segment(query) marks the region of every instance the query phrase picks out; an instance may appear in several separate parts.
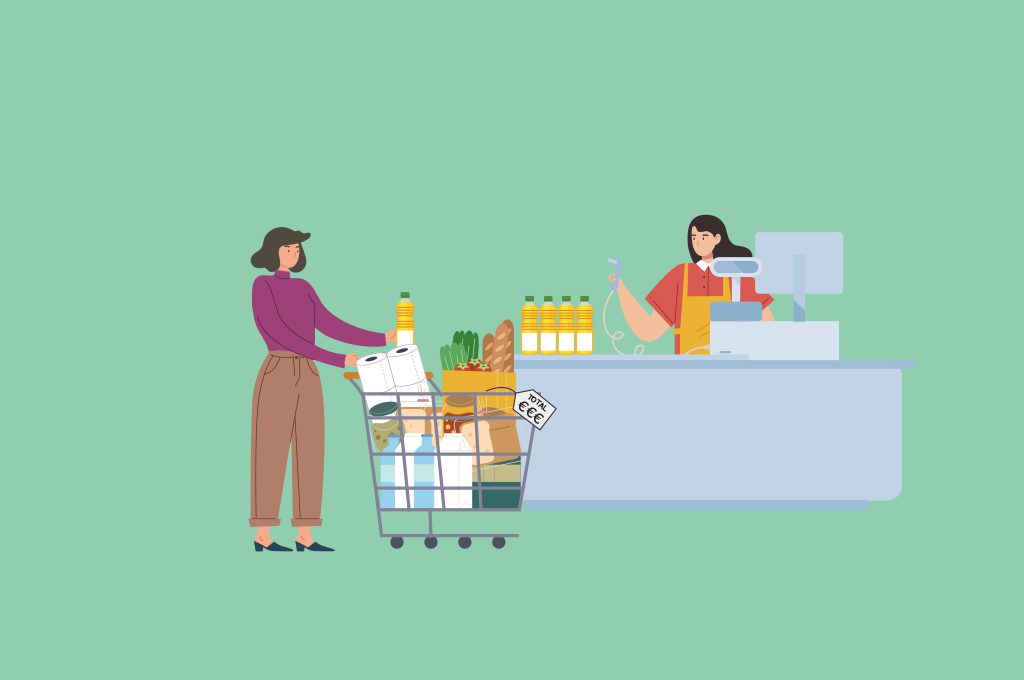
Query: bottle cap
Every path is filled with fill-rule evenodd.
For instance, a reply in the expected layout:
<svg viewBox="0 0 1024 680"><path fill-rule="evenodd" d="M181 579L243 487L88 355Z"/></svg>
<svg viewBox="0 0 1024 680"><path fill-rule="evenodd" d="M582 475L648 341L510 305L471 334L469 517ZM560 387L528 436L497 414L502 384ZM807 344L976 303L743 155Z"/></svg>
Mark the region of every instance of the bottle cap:
<svg viewBox="0 0 1024 680"><path fill-rule="evenodd" d="M589 295L582 295L584 296L580 296L580 301L583 302L589 302Z"/></svg>
<svg viewBox="0 0 1024 680"><path fill-rule="evenodd" d="M408 292L401 292L400 295L401 298L408 298L410 297L410 293Z"/></svg>
<svg viewBox="0 0 1024 680"><path fill-rule="evenodd" d="M546 302L550 302L553 301L553 296L549 295L545 295L544 297L544 301Z"/></svg>
<svg viewBox="0 0 1024 680"><path fill-rule="evenodd" d="M534 296L530 295L529 296L525 296L525 301L528 302L533 302L535 298Z"/></svg>
<svg viewBox="0 0 1024 680"><path fill-rule="evenodd" d="M565 295L563 296L562 297L562 302L571 302L571 296Z"/></svg>

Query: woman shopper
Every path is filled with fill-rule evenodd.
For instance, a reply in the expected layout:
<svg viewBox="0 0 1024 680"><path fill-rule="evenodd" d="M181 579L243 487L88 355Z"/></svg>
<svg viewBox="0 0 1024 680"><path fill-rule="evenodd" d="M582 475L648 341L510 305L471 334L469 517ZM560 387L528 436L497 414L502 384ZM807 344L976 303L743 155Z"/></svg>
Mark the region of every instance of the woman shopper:
<svg viewBox="0 0 1024 680"><path fill-rule="evenodd" d="M297 527L296 551L333 551L313 540L309 528L320 525L324 461L324 416L322 391L317 362L339 367L354 366L358 355L334 353L315 345L315 330L338 341L365 346L382 346L395 340L396 330L378 334L349 324L328 312L309 282L291 276L305 268L307 260L303 244L311 234L279 226L265 234L262 248L251 256L252 266L272 272L255 278L252 290L252 304L255 323L269 350L257 374L253 397L251 441L251 499L250 526L258 528L254 543L255 551L292 551L270 539L269 527L280 525L279 511L289 447L292 454L292 525Z"/></svg>

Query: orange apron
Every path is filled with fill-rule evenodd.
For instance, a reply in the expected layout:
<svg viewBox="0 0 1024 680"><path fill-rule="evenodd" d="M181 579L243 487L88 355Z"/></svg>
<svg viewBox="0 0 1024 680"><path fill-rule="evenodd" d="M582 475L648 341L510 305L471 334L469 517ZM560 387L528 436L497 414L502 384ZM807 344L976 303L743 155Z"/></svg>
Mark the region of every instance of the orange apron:
<svg viewBox="0 0 1024 680"><path fill-rule="evenodd" d="M710 306L712 302L727 302L731 300L731 282L729 278L724 278L721 296L689 295L688 284L688 273L690 268L687 264L684 268L684 274L678 327L674 331L676 338L676 354L710 354Z"/></svg>

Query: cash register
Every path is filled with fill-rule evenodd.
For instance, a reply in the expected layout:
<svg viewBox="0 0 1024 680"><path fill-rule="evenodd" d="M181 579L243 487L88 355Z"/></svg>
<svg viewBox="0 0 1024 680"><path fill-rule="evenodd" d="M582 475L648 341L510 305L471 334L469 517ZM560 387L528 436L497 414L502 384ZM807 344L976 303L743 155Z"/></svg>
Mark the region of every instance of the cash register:
<svg viewBox="0 0 1024 680"><path fill-rule="evenodd" d="M755 258L714 258L710 269L715 276L732 278L732 301L711 303L710 354L713 358L744 357L751 360L839 360L839 321L806 321L806 294L840 294L843 289L843 235L839 232L760 232L755 235ZM754 278L757 293L793 294L793 321L761 322L761 303L740 301L741 278Z"/></svg>

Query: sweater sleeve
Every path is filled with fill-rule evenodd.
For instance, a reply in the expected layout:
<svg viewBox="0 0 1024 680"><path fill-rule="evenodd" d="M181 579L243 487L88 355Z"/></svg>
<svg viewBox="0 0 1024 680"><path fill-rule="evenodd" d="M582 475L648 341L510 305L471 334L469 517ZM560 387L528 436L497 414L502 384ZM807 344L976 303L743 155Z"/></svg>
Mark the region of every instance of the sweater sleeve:
<svg viewBox="0 0 1024 680"><path fill-rule="evenodd" d="M254 313L258 326L276 342L291 351L319 362L341 367L345 366L345 355L328 351L301 337L289 328L280 315L268 282L257 279L254 283L252 296Z"/></svg>
<svg viewBox="0 0 1024 680"><path fill-rule="evenodd" d="M383 346L387 345L385 334L366 330L348 323L333 315L322 303L314 289L310 285L310 295L313 302L315 311L314 322L315 328L322 333L333 339L350 344L373 347Z"/></svg>

